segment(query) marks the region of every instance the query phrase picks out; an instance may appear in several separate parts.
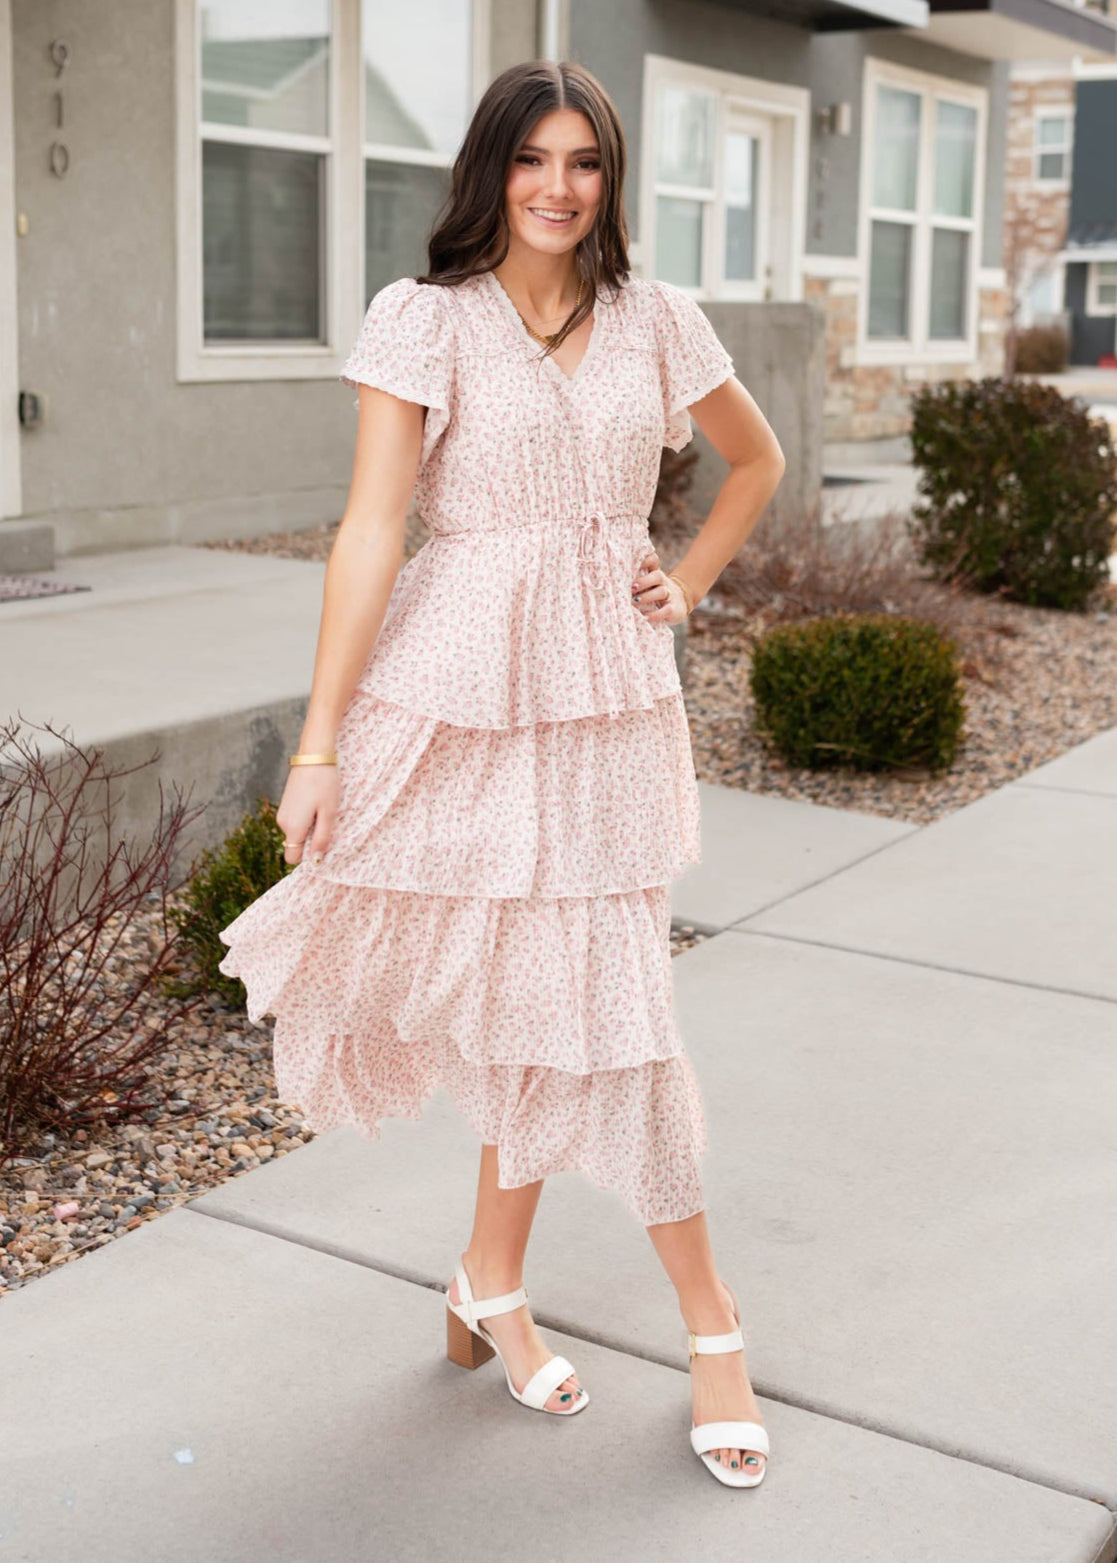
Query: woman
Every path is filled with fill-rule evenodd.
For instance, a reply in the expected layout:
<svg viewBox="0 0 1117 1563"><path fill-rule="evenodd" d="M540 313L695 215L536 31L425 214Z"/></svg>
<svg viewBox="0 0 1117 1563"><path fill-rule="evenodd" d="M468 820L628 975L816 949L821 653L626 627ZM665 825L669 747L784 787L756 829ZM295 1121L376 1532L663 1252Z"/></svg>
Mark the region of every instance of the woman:
<svg viewBox="0 0 1117 1563"><path fill-rule="evenodd" d="M393 282L375 294L341 378L360 392L352 488L330 557L309 708L277 816L294 870L226 928L222 970L245 981L252 1018L273 1013L276 1088L317 1130L347 1123L374 1137L385 1114L419 1117L424 1097L444 1085L483 1141L473 1234L448 1291L449 1355L470 1368L497 1351L515 1398L536 1409L570 1416L589 1402L570 1363L547 1349L525 1303L521 1267L544 1176L572 1167L617 1192L644 1225L677 1292L692 1359L692 1446L720 1481L740 1487L761 1481L769 1444L745 1368L736 1301L718 1275L708 1239L697 1159L706 1146L702 1101L672 1015L669 881L699 857L698 791L670 629L706 593L762 515L785 467L778 443L697 304L677 287L630 276L623 205L625 142L615 109L599 82L577 64L532 61L504 71L483 94L456 161L446 214L429 241L430 273ZM688 407L730 468L708 518L672 575L661 568L647 529L664 444L678 451L692 436ZM411 493L433 536L400 570Z"/></svg>

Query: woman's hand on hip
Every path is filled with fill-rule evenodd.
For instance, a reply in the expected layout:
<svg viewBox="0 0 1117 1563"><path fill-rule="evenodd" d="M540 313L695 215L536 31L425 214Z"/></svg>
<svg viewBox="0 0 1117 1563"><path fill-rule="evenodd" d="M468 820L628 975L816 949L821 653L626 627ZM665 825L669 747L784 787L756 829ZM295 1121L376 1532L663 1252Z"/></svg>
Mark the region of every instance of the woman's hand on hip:
<svg viewBox="0 0 1117 1563"><path fill-rule="evenodd" d="M275 820L284 834L284 858L287 863L298 864L305 856L314 862L329 848L338 806L339 782L337 766L330 764L291 767Z"/></svg>
<svg viewBox="0 0 1117 1563"><path fill-rule="evenodd" d="M659 566L658 554L653 548L642 560L642 572L637 574L633 583L633 603L648 621L672 624L680 622L688 616L685 596L679 584L667 576Z"/></svg>

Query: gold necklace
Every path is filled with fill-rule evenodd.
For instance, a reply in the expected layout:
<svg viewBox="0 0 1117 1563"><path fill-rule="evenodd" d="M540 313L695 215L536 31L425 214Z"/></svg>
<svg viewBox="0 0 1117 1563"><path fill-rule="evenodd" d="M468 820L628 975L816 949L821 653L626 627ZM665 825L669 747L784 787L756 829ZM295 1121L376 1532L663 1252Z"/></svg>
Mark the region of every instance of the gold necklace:
<svg viewBox="0 0 1117 1563"><path fill-rule="evenodd" d="M557 331L550 334L544 334L537 331L530 325L517 308L517 312L526 330L536 339L548 347L552 345L561 333L563 326ZM566 321L576 311L581 301L584 290L584 279L580 278L575 304L567 316Z"/></svg>

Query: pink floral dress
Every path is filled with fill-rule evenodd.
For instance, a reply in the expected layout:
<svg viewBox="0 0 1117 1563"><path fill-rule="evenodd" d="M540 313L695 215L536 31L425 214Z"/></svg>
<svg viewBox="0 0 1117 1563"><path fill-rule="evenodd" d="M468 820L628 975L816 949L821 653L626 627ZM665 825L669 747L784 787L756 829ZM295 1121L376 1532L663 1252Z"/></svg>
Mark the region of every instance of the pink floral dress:
<svg viewBox="0 0 1117 1563"><path fill-rule="evenodd" d="M700 859L698 791L670 625L647 621L632 601L664 444L677 451L693 437L688 407L733 374L733 363L698 305L675 285L636 278L596 299L591 343L571 376L528 334L501 283L489 272L449 287L400 278L375 294L340 379L379 387L427 409L415 498L432 535L398 573L382 625L337 732L340 804L333 840L320 865L304 860L224 929L222 971L245 981L249 1016L273 1015L276 1088L319 1131L347 1123L374 1139L385 1115L419 1118L424 1099L441 1084L484 1142L498 1145L499 1182L511 1188L570 1168L615 1191L643 1224L683 1219L704 1208L698 1158L707 1144L701 1096L673 1017L669 881Z"/></svg>

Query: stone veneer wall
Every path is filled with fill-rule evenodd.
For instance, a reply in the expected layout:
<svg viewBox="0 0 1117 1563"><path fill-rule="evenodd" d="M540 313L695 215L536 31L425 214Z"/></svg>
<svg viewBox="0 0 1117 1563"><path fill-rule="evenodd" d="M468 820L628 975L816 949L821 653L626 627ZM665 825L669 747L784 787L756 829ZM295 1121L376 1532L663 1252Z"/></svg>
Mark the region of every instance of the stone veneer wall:
<svg viewBox="0 0 1117 1563"><path fill-rule="evenodd" d="M1064 109L1073 118L1075 103L1075 80L1070 74L1039 79L1014 78L1010 84L1005 182L1004 256L1011 286L1015 269L1017 300L1021 300L1035 274L1063 247L1069 208L1070 180L1056 186L1036 182L1034 148L1036 111L1043 106Z"/></svg>
<svg viewBox="0 0 1117 1563"><path fill-rule="evenodd" d="M979 357L975 363L918 363L906 365L858 365L853 362L857 331L857 313L862 285L859 279L850 277L826 278L809 276L804 279L804 296L821 304L826 316L826 378L824 404L824 439L827 444L879 441L906 436L911 427L909 396L915 385L924 381L1000 374L1004 366L1004 339L1008 299L1006 287L979 286Z"/></svg>

